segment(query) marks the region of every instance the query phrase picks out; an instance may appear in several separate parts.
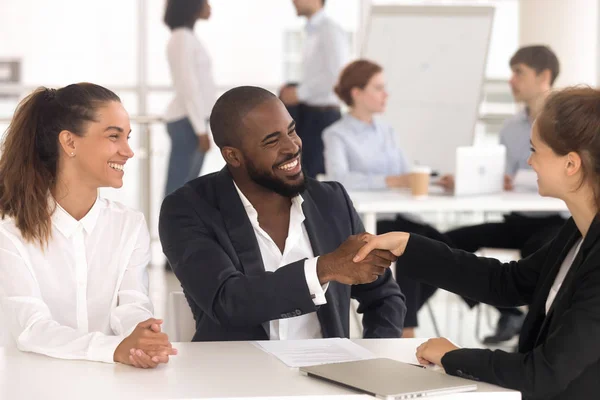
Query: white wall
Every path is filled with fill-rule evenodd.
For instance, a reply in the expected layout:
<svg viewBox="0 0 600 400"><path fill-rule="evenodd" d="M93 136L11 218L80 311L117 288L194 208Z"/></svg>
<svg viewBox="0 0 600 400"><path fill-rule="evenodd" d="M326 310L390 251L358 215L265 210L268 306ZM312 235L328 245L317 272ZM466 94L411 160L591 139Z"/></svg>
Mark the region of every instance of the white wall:
<svg viewBox="0 0 600 400"><path fill-rule="evenodd" d="M74 81L91 80L107 85L130 86L136 84L137 27L137 0L109 0L97 1L67 0L1 0L0 5L0 57L15 57L23 59L23 75L25 84L63 85ZM197 32L213 55L217 82L222 85L245 83L276 85L282 81L283 31L291 29L300 29L304 21L296 17L291 0L212 0L213 18L197 25ZM170 82L164 54L169 33L162 21L165 0L145 0L149 11L148 28L149 84L166 85ZM330 0L327 9L347 30L355 30L357 17L357 2L352 0Z"/></svg>
<svg viewBox="0 0 600 400"><path fill-rule="evenodd" d="M598 44L599 0L527 0L520 3L520 45L544 44L550 45L559 59L561 70L554 86L559 87L581 84L595 86L598 81Z"/></svg>
<svg viewBox="0 0 600 400"><path fill-rule="evenodd" d="M101 81L106 84L135 84L135 64L131 61L134 57L137 42L135 18L136 12L136 2L131 0L109 0L97 1L63 0L46 1L36 0L1 0L0 5L0 56L22 57L24 84L37 84L41 83L63 85L74 81L89 80Z"/></svg>

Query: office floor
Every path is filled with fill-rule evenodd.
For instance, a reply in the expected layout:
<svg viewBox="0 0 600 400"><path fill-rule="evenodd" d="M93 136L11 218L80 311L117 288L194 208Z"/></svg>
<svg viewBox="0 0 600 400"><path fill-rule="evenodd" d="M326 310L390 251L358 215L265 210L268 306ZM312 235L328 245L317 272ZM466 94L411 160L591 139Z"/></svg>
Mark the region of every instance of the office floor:
<svg viewBox="0 0 600 400"><path fill-rule="evenodd" d="M459 297L446 291L438 290L430 300L431 309L438 326L441 336L446 337L461 347L484 347L479 340L492 333L498 317L498 313L494 308L487 306L470 310ZM160 260L151 265L149 270L150 280L150 296L155 308L155 315L166 320L169 318L167 304L168 293L172 291L181 291L180 285L173 273L164 271L164 257L161 253L159 244L155 243L153 247L153 260ZM418 315L420 325L416 332L417 337L436 337L433 320L427 307L423 307ZM360 331L356 324L351 324L351 336L360 338ZM510 351L518 343L515 339L500 348ZM479 320L479 332L477 326Z"/></svg>

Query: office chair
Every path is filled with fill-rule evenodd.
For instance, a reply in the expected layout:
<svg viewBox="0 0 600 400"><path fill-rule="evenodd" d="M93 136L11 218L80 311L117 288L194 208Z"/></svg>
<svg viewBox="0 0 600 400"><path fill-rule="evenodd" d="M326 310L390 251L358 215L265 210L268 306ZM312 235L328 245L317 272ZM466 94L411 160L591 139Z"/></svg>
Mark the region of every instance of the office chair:
<svg viewBox="0 0 600 400"><path fill-rule="evenodd" d="M182 291L169 292L167 308L169 312L169 325L168 334L171 342L190 342L192 339L196 329L195 325L195 321L187 300Z"/></svg>

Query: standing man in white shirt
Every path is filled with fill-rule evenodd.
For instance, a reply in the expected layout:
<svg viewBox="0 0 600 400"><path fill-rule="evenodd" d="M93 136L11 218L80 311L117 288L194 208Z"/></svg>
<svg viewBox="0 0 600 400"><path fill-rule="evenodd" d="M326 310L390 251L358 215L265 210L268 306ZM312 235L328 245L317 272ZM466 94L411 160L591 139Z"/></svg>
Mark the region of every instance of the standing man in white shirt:
<svg viewBox="0 0 600 400"><path fill-rule="evenodd" d="M298 16L306 17L308 21L306 27L306 40L303 51L302 66L302 82L296 86L292 84L284 85L280 91L280 98L287 107L297 124L298 133L302 140L304 148L303 161L308 177L314 177L325 172L324 166L322 132L326 128L341 117L338 99L333 90L338 77L342 69L349 60L350 54L350 45L342 28L327 16L324 11L325 0L293 0Z"/></svg>
<svg viewBox="0 0 600 400"><path fill-rule="evenodd" d="M166 112L167 130L172 142L165 194L167 195L183 185L187 181L195 178L199 175L206 153L211 146L208 131L208 119L216 98L216 87L213 76L211 59L204 46L194 34L194 25L198 19L208 20L212 12L208 0L168 0L164 17L164 21L171 30L172 34L167 46L167 54L175 95Z"/></svg>

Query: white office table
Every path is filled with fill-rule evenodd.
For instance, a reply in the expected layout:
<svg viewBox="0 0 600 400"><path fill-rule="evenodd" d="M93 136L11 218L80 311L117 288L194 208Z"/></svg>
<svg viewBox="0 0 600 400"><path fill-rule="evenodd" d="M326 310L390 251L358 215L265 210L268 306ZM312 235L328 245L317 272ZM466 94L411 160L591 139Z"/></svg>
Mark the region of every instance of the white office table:
<svg viewBox="0 0 600 400"><path fill-rule="evenodd" d="M503 213L536 211L545 212L551 212L568 211L565 203L558 199L543 197L536 193L530 192L505 192L500 194L490 195L457 197L441 193L433 188L433 193L424 198L413 198L408 190L364 191L350 191L349 195L357 212L362 215L362 219L367 232L376 233L377 214L386 213L412 213L416 214L426 212L499 212Z"/></svg>
<svg viewBox="0 0 600 400"><path fill-rule="evenodd" d="M162 365L153 370L144 370L118 364L109 364L81 361L59 360L35 354L20 352L13 348L0 348L0 400L56 399L67 400L107 399L147 399L268 398L308 399L337 398L368 399L373 397L360 394L349 389L300 375L297 369L289 368L277 359L257 348L250 342L214 342L210 343L174 343L180 354L174 357L168 365ZM380 356L415 363L414 352L423 339L382 339L378 340L357 340L356 342ZM438 397L445 400L473 399L484 400L516 400L521 398L521 393L478 382L479 391Z"/></svg>

